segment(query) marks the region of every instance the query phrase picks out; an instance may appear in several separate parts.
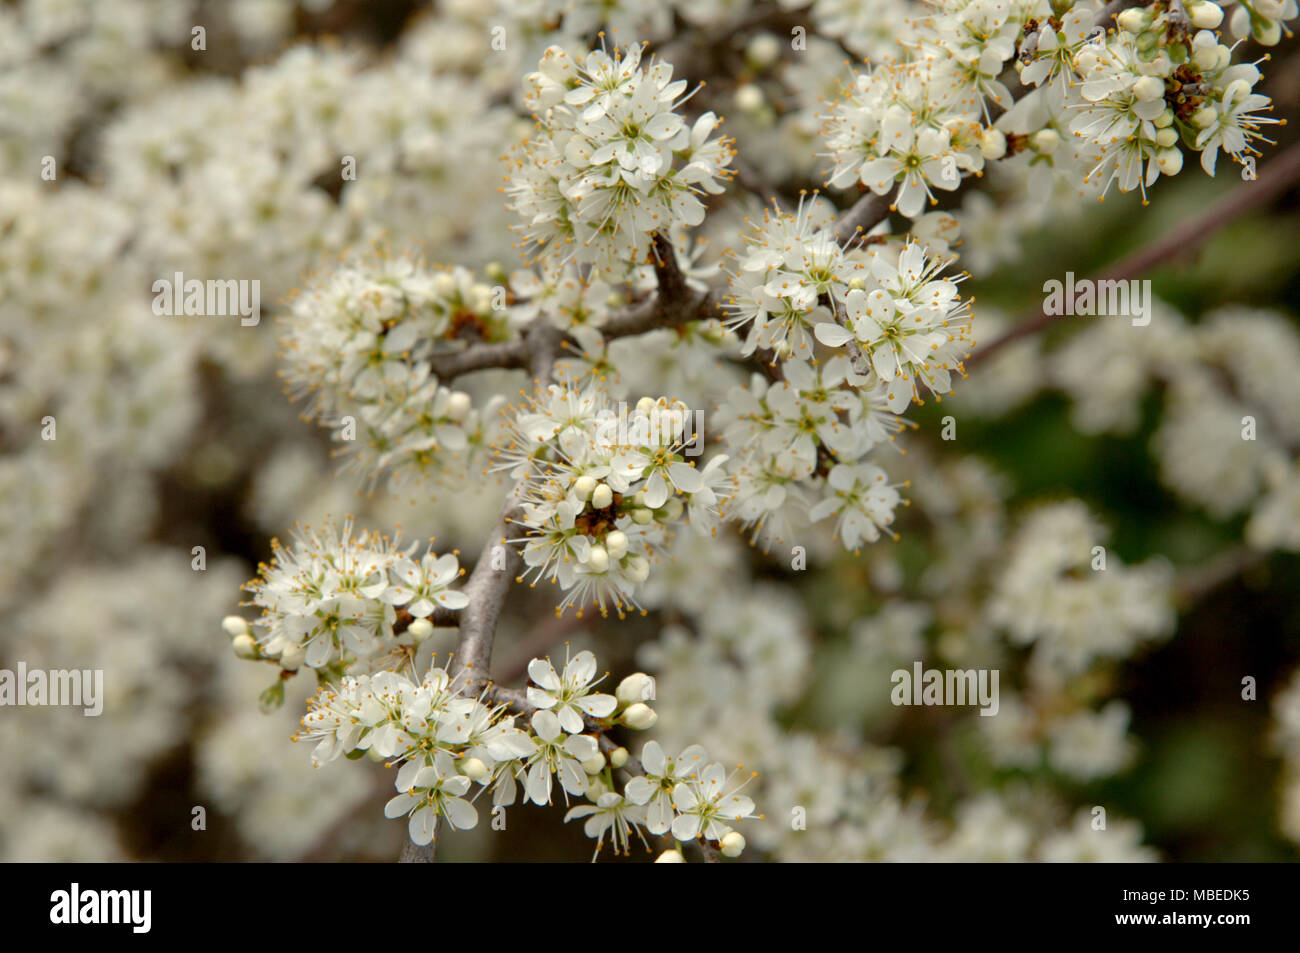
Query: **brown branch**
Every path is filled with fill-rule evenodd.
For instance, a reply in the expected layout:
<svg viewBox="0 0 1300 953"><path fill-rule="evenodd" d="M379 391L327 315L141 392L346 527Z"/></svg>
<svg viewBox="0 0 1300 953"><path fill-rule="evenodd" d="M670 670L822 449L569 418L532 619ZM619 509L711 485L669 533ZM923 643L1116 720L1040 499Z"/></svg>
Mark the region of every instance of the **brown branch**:
<svg viewBox="0 0 1300 953"><path fill-rule="evenodd" d="M479 343L459 352L435 355L430 362L433 373L442 381L449 381L459 376L476 371L493 368L526 369L529 365L529 356L526 338L504 342Z"/></svg>
<svg viewBox="0 0 1300 953"><path fill-rule="evenodd" d="M1170 259L1198 248L1219 229L1250 211L1266 206L1282 195L1300 179L1300 143L1289 147L1266 164L1256 180L1233 187L1202 214L1185 220L1158 239L1134 251L1095 276L1094 280L1117 280L1133 278ZM988 360L991 356L1015 341L1043 330L1055 321L1056 316L1045 314L1042 301L1024 314L1015 326L982 348L977 349L965 363L971 367Z"/></svg>
<svg viewBox="0 0 1300 953"><path fill-rule="evenodd" d="M834 229L835 236L842 243L846 243L861 233L865 234L887 217L891 209L893 190L882 196L871 192L864 193L851 208L842 214Z"/></svg>

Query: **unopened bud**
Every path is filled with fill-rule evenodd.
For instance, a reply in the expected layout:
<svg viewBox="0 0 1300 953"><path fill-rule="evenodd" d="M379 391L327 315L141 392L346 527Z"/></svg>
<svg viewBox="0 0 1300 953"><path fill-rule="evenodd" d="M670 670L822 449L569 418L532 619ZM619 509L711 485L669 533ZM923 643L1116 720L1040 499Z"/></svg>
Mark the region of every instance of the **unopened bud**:
<svg viewBox="0 0 1300 953"><path fill-rule="evenodd" d="M629 542L626 534L621 531L616 530L607 534L605 538L605 548L608 553L609 557L615 560L620 560L627 554Z"/></svg>
<svg viewBox="0 0 1300 953"><path fill-rule="evenodd" d="M779 58L781 49L780 43L775 36L770 33L761 33L752 38L746 49L746 55L751 65L757 69L763 69L772 65Z"/></svg>
<svg viewBox="0 0 1300 953"><path fill-rule="evenodd" d="M434 628L427 618L417 618L408 626L407 631L417 643L422 642L433 634Z"/></svg>
<svg viewBox="0 0 1300 953"><path fill-rule="evenodd" d="M673 497L667 501L661 511L663 515L662 521L666 523L672 523L679 519L683 513L684 507L680 499Z"/></svg>
<svg viewBox="0 0 1300 953"><path fill-rule="evenodd" d="M994 160L1002 158L1006 152L1006 141L1005 136L1000 130L991 127L985 130L981 136L980 149L982 156L987 160Z"/></svg>
<svg viewBox="0 0 1300 953"><path fill-rule="evenodd" d="M605 509L612 503L613 497L613 492L607 484L601 483L594 488L591 494L591 503L594 509Z"/></svg>
<svg viewBox="0 0 1300 953"><path fill-rule="evenodd" d="M589 552L587 564L591 571L598 573L604 573L608 571L609 565L609 555L605 548L601 546L592 546Z"/></svg>
<svg viewBox="0 0 1300 953"><path fill-rule="evenodd" d="M1163 97L1165 89L1165 82L1157 76L1142 76L1133 85L1133 94L1139 101L1153 101Z"/></svg>
<svg viewBox="0 0 1300 953"><path fill-rule="evenodd" d="M727 857L733 858L739 856L743 851L746 845L745 837L736 831L732 831L723 837L719 844L721 853Z"/></svg>
<svg viewBox="0 0 1300 953"><path fill-rule="evenodd" d="M685 863L685 859L681 853L674 849L669 849L660 854L654 862L657 863Z"/></svg>
<svg viewBox="0 0 1300 953"><path fill-rule="evenodd" d="M574 482L573 487L575 494L580 500L585 501L590 499L597 484L596 478L586 475L578 477Z"/></svg>
<svg viewBox="0 0 1300 953"><path fill-rule="evenodd" d="M1201 0L1189 0L1184 5L1193 26L1199 29L1213 29L1218 27L1222 22L1224 14L1222 9L1218 4Z"/></svg>
<svg viewBox="0 0 1300 953"><path fill-rule="evenodd" d="M1120 13L1116 18L1116 22L1120 29L1133 34L1139 34L1150 26L1151 18L1147 11L1139 8L1130 8Z"/></svg>
<svg viewBox="0 0 1300 953"><path fill-rule="evenodd" d="M630 705L634 703L655 700L655 682L654 678L644 673L637 672L624 678L619 684L615 693L619 702L626 705Z"/></svg>
<svg viewBox="0 0 1300 953"><path fill-rule="evenodd" d="M1192 116L1192 123L1199 128L1208 128L1216 122L1218 118L1218 113L1212 106L1204 106Z"/></svg>
<svg viewBox="0 0 1300 953"><path fill-rule="evenodd" d="M248 634L250 631L248 623L243 617L232 615L224 618L221 624L223 629L232 639L240 635Z"/></svg>
<svg viewBox="0 0 1300 953"><path fill-rule="evenodd" d="M1059 146L1061 139L1059 133L1050 128L1045 128L1035 133L1031 138L1031 144L1035 150L1045 155L1052 155Z"/></svg>
<svg viewBox="0 0 1300 953"><path fill-rule="evenodd" d="M618 747L609 753L609 760L611 767L618 769L624 767L627 763L629 759L629 753L625 747Z"/></svg>
<svg viewBox="0 0 1300 953"><path fill-rule="evenodd" d="M1183 163L1183 155L1181 151L1175 148L1167 148L1159 151L1156 157L1159 168L1162 174L1169 176L1175 175L1181 170Z"/></svg>
<svg viewBox="0 0 1300 953"><path fill-rule="evenodd" d="M474 781L480 781L487 776L488 772L486 765L479 759L475 757L471 757L464 760L459 766L460 773Z"/></svg>
<svg viewBox="0 0 1300 953"><path fill-rule="evenodd" d="M250 633L243 633L235 637L232 641L232 645L235 655L240 658L249 659L257 657L257 649L256 644Z"/></svg>
<svg viewBox="0 0 1300 953"><path fill-rule="evenodd" d="M765 99L761 89L750 82L742 85L736 90L735 101L737 108L743 113L755 113L762 109L765 103Z"/></svg>
<svg viewBox="0 0 1300 953"><path fill-rule="evenodd" d="M604 770L606 763L604 756L599 751L590 758L582 762L582 766L585 772L590 775L594 775L599 773Z"/></svg>
<svg viewBox="0 0 1300 953"><path fill-rule="evenodd" d="M646 704L638 702L628 707L624 713L622 721L626 726L635 730L647 730L655 725L658 719L657 713Z"/></svg>
<svg viewBox="0 0 1300 953"><path fill-rule="evenodd" d="M639 525L647 525L653 521L654 515L652 511L647 508L640 508L631 511L631 516L634 522Z"/></svg>
<svg viewBox="0 0 1300 953"><path fill-rule="evenodd" d="M1177 130L1171 127L1165 127L1158 130L1155 137L1156 143L1163 148L1168 148L1174 146L1177 142L1179 138Z"/></svg>
<svg viewBox="0 0 1300 953"><path fill-rule="evenodd" d="M646 557L639 555L633 555L628 561L625 572L632 582L638 584L643 582L648 578L650 570L649 562Z"/></svg>
<svg viewBox="0 0 1300 953"><path fill-rule="evenodd" d="M447 406L447 415L452 421L459 422L465 418L472 406L472 401L468 393L457 391L449 395Z"/></svg>
<svg viewBox="0 0 1300 953"><path fill-rule="evenodd" d="M1194 65L1202 70L1209 70L1214 68L1218 61L1218 54L1217 47L1207 47L1196 50L1193 54L1192 59Z"/></svg>

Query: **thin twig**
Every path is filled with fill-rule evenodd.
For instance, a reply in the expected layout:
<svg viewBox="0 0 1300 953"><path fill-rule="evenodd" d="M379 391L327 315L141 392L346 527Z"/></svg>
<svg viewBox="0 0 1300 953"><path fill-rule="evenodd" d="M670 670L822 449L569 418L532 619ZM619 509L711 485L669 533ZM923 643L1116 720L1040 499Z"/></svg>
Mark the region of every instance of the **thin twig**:
<svg viewBox="0 0 1300 953"><path fill-rule="evenodd" d="M1221 228L1248 212L1267 205L1286 192L1300 177L1300 143L1289 147L1266 164L1256 180L1232 188L1202 214L1185 220L1158 239L1126 256L1095 277L1096 281L1128 279L1144 273L1167 260L1196 249ZM982 348L977 349L966 362L967 368L985 361L1012 342L1039 332L1053 323L1057 317L1044 312L1044 301L1026 312L1015 326Z"/></svg>

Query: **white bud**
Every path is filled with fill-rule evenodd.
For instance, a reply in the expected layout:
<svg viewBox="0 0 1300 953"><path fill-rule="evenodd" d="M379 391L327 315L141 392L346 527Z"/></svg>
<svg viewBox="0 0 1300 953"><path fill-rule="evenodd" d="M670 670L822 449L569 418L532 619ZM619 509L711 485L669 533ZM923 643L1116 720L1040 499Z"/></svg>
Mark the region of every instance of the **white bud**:
<svg viewBox="0 0 1300 953"><path fill-rule="evenodd" d="M1192 49L1197 50L1217 47L1218 43L1218 37L1211 29L1204 29L1199 31L1193 36L1192 43Z"/></svg>
<svg viewBox="0 0 1300 953"><path fill-rule="evenodd" d="M637 403L635 408L638 413L644 414L648 414L656 407L656 401L652 398L648 396L643 396Z"/></svg>
<svg viewBox="0 0 1300 953"><path fill-rule="evenodd" d="M305 659L305 651L303 647L299 645L290 645L285 648L281 654L279 662L280 666L283 670L293 672L299 669Z"/></svg>
<svg viewBox="0 0 1300 953"><path fill-rule="evenodd" d="M685 859L681 853L674 849L669 849L660 854L654 862L657 863L685 863Z"/></svg>
<svg viewBox="0 0 1300 953"><path fill-rule="evenodd" d="M683 513L684 507L680 499L673 497L668 500L662 509L663 511L663 522L670 523L677 521Z"/></svg>
<svg viewBox="0 0 1300 953"><path fill-rule="evenodd" d="M866 286L866 280L859 276L851 279L848 284L849 290L865 290Z"/></svg>
<svg viewBox="0 0 1300 953"><path fill-rule="evenodd" d="M447 415L451 420L458 422L463 421L473 405L469 394L457 390L449 395L447 406Z"/></svg>
<svg viewBox="0 0 1300 953"><path fill-rule="evenodd" d="M590 499L597 484L596 478L586 475L578 477L574 482L573 487L575 494L580 500L585 501Z"/></svg>
<svg viewBox="0 0 1300 953"><path fill-rule="evenodd" d="M1131 8L1123 11L1116 18L1116 22L1119 28L1129 33L1136 34L1140 33L1149 26L1149 19L1145 11L1137 8Z"/></svg>
<svg viewBox="0 0 1300 953"><path fill-rule="evenodd" d="M658 719L657 713L646 704L639 702L628 707L623 715L623 724L635 730L647 730L655 725Z"/></svg>
<svg viewBox="0 0 1300 953"><path fill-rule="evenodd" d="M647 508L641 508L631 511L631 516L634 522L639 525L647 525L653 521L653 512Z"/></svg>
<svg viewBox="0 0 1300 953"><path fill-rule="evenodd" d="M1177 130L1171 127L1159 128L1155 137L1156 144L1163 148L1169 148L1173 146L1178 142L1179 136Z"/></svg>
<svg viewBox="0 0 1300 953"><path fill-rule="evenodd" d="M779 58L781 48L780 43L776 37L770 33L760 33L753 38L747 46L746 53L750 62L755 68L763 69L772 65Z"/></svg>
<svg viewBox="0 0 1300 953"><path fill-rule="evenodd" d="M1194 0L1190 3L1184 3L1192 25L1200 29L1213 29L1218 27L1222 22L1224 14L1222 8L1215 3L1209 2L1198 2Z"/></svg>
<svg viewBox="0 0 1300 953"><path fill-rule="evenodd" d="M456 282L454 277L448 272L443 271L434 276L432 284L434 293L441 297L450 296L456 289Z"/></svg>
<svg viewBox="0 0 1300 953"><path fill-rule="evenodd" d="M653 700L655 696L655 682L654 678L644 673L637 672L624 678L617 687L615 694L619 702L626 705Z"/></svg>
<svg viewBox="0 0 1300 953"><path fill-rule="evenodd" d="M598 774L604 770L606 762L603 754L598 751L596 754L582 763L582 767L587 774L592 775Z"/></svg>
<svg viewBox="0 0 1300 953"><path fill-rule="evenodd" d="M366 750L366 754L369 760L376 763L380 763L386 760L385 756L378 751L378 749L373 746Z"/></svg>
<svg viewBox="0 0 1300 953"><path fill-rule="evenodd" d="M407 631L417 643L422 642L432 635L434 628L427 618L417 618L411 622L407 629Z"/></svg>
<svg viewBox="0 0 1300 953"><path fill-rule="evenodd" d="M982 156L987 160L994 160L1002 158L1006 152L1006 141L1005 136L1000 130L990 127L984 131L981 137L980 148Z"/></svg>
<svg viewBox="0 0 1300 953"><path fill-rule="evenodd" d="M1035 133L1031 138L1031 144L1035 150L1045 155L1052 155L1060 145L1061 137L1054 129L1045 128Z"/></svg>
<svg viewBox="0 0 1300 953"><path fill-rule="evenodd" d="M1161 129L1169 127L1173 124L1175 117L1173 110L1167 107L1152 121L1156 128Z"/></svg>
<svg viewBox="0 0 1300 953"><path fill-rule="evenodd" d="M1217 47L1209 47L1200 49L1194 51L1192 55L1192 63L1201 70L1206 70L1213 69L1218 61L1218 54Z"/></svg>
<svg viewBox="0 0 1300 953"><path fill-rule="evenodd" d="M742 85L736 90L735 97L736 106L742 113L755 113L762 109L765 104L765 100L762 90L751 82Z"/></svg>
<svg viewBox="0 0 1300 953"><path fill-rule="evenodd" d="M592 507L596 509L605 509L612 503L613 497L613 492L609 486L604 483L600 483L593 490L590 497Z"/></svg>
<svg viewBox="0 0 1300 953"><path fill-rule="evenodd" d="M638 584L643 582L648 578L650 571L649 561L643 556L637 555L633 555L628 561L625 572L629 579L634 583Z"/></svg>
<svg viewBox="0 0 1300 953"><path fill-rule="evenodd" d="M587 564L591 571L598 573L605 573L609 567L609 555L605 548L601 546L592 546L589 552Z"/></svg>
<svg viewBox="0 0 1300 953"><path fill-rule="evenodd" d="M732 858L739 856L743 851L746 845L745 838L738 831L732 831L723 837L719 844L721 852L724 856Z"/></svg>
<svg viewBox="0 0 1300 953"><path fill-rule="evenodd" d="M609 753L609 761L611 766L616 769L624 767L627 763L629 759L629 753L626 748L620 746Z"/></svg>
<svg viewBox="0 0 1300 953"><path fill-rule="evenodd" d="M1153 101L1163 97L1165 89L1165 82L1157 76L1143 76L1135 82L1132 88L1136 98L1141 101Z"/></svg>
<svg viewBox="0 0 1300 953"><path fill-rule="evenodd" d="M248 634L250 631L248 623L243 617L231 615L224 618L221 624L225 633L233 639L240 635Z"/></svg>
<svg viewBox="0 0 1300 953"><path fill-rule="evenodd" d="M1218 112L1211 106L1204 106L1191 117L1192 124L1200 128L1207 128L1213 125L1218 119Z"/></svg>
<svg viewBox="0 0 1300 953"><path fill-rule="evenodd" d="M488 770L485 764L479 759L475 757L471 757L464 760L459 766L460 773L474 781L480 781L487 776Z"/></svg>
<svg viewBox="0 0 1300 953"><path fill-rule="evenodd" d="M605 548L611 558L617 560L622 559L626 554L628 550L628 538L624 532L616 530L607 534L605 540Z"/></svg>
<svg viewBox="0 0 1300 953"><path fill-rule="evenodd" d="M250 633L244 633L234 637L232 641L232 645L235 655L240 658L249 659L254 658L257 653L256 643Z"/></svg>
<svg viewBox="0 0 1300 953"><path fill-rule="evenodd" d="M1158 152L1156 158L1161 173L1168 176L1176 175L1181 170L1183 163L1183 156L1181 151L1175 148L1166 148Z"/></svg>

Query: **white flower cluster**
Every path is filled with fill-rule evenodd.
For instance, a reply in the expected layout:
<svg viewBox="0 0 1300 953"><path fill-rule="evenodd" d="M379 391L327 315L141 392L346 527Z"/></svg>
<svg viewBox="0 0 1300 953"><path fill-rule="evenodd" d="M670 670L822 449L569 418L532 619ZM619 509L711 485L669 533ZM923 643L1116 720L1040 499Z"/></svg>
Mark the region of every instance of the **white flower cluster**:
<svg viewBox="0 0 1300 953"><path fill-rule="evenodd" d="M1024 84L1037 86L998 125L1015 138L1013 151L1028 148L1055 161L1061 134L1068 131L1079 147L1072 162L1085 171L1084 181L1104 195L1113 182L1123 191L1146 190L1162 175L1176 175L1183 166L1183 149L1199 153L1203 171L1213 176L1220 151L1248 167L1243 176L1254 177L1255 142L1268 142L1260 128L1278 122L1268 115L1269 98L1252 91L1262 77L1253 63L1233 63L1231 46L1219 41L1224 8L1208 0L1128 8L1116 18L1118 29L1108 33L1095 23L1095 6L1079 2L1061 17L1038 10L1026 28L1017 60ZM1252 18L1251 29L1263 42L1280 35L1280 24L1264 15L1248 15L1245 3L1233 14L1234 32L1241 36L1241 20ZM1279 18L1287 15L1285 3L1265 5Z"/></svg>
<svg viewBox="0 0 1300 953"><path fill-rule="evenodd" d="M1041 507L1026 520L1014 542L987 609L990 624L1006 630L1014 643L1034 646L1032 666L1072 674L1084 671L1096 659L1127 657L1138 644L1167 636L1173 629L1175 618L1168 591L1171 568L1157 560L1128 568L1100 544L1101 530L1082 503L1072 501Z"/></svg>
<svg viewBox="0 0 1300 953"><path fill-rule="evenodd" d="M651 562L675 525L685 515L695 532L708 535L716 528L720 505L732 495L725 455L715 455L705 467L697 467L686 455L702 448L703 433L693 430L695 417L684 403L666 398L643 398L630 410L621 402L616 409L606 392L594 383L579 389L562 382L550 385L517 411L508 424L510 444L499 452L503 462L497 465L522 482L518 493L522 514L517 521L523 527L522 552L526 576L554 581L567 594L556 610L596 604L605 615L611 602L621 618L629 605L638 606L636 591L650 576Z"/></svg>
<svg viewBox="0 0 1300 953"><path fill-rule="evenodd" d="M712 136L720 120L707 112L689 127L677 109L684 100L685 80L672 81L672 67L663 61L642 67L640 49L593 51L579 64L561 48L552 46L543 56L539 70L528 78L533 90L526 103L539 117L539 133L516 157L507 189L513 209L527 222L520 230L542 259L596 264L607 277L620 280L631 266L645 262L653 233L682 225L697 225L705 218L700 193L720 194L732 155L728 139Z"/></svg>
<svg viewBox="0 0 1300 953"><path fill-rule="evenodd" d="M528 727L518 727L506 704L491 704L489 688L475 698L466 693L466 678L434 666L418 684L394 672L344 678L338 688L322 688L311 701L299 737L317 742L311 759L320 766L342 755L371 758L400 766L395 782L398 793L384 808L388 818L407 816L411 841L425 846L434 839L440 817L453 829L475 828L479 818L473 802L485 790L492 789L493 814L515 803L522 786L525 802L551 805L557 781L566 804L572 796L590 802L570 807L565 820L585 818L584 831L597 841L597 855L608 835L617 853L628 853L632 833L671 834L677 843L668 860L681 860L681 843L703 838L733 857L743 851L745 840L729 824L753 816L754 803L726 778L722 764L708 764L698 745L669 760L655 741L645 745L641 773L629 778L620 794L611 773L630 764L627 750L611 745L607 756L599 745L604 732L617 725L640 731L654 725L654 680L640 672L623 679L614 696L592 691L598 681L595 655L585 650L569 659L559 674L548 660L536 658L529 663Z"/></svg>
<svg viewBox="0 0 1300 953"><path fill-rule="evenodd" d="M850 91L828 111L822 136L833 165L828 184L844 188L860 183L882 197L898 189L892 205L902 214L915 220L928 204L938 204L933 190L956 190L966 175L982 174L986 160L1000 159L1006 152L1006 138L990 125L989 104L1005 109L1011 104L1010 95L997 78L1005 62L1012 58L1018 23L1009 4L996 0L972 0L931 21L918 33L916 59L881 63L870 72L857 75Z"/></svg>
<svg viewBox="0 0 1300 953"><path fill-rule="evenodd" d="M1282 782L1280 827L1293 842L1300 843L1300 671L1296 671L1275 697L1272 705L1274 722L1271 739L1273 747L1283 758L1284 766Z"/></svg>
<svg viewBox="0 0 1300 953"><path fill-rule="evenodd" d="M1295 450L1300 444L1300 381L1291 370L1300 359L1300 338L1282 313L1230 306L1208 313L1199 324L1192 324L1167 303L1154 301L1151 324L1136 334L1125 322L1104 319L1046 354L1036 342L1019 343L999 357L995 372L1007 377L998 386L1014 391L1021 401L1045 387L1061 389L1071 400L1071 423L1083 433L1132 433L1140 423L1143 397L1157 384L1162 386L1164 407L1149 445L1161 480L1186 504L1204 509L1214 520L1225 520L1247 511L1245 542L1259 550L1300 550L1300 470Z"/></svg>
<svg viewBox="0 0 1300 953"><path fill-rule="evenodd" d="M237 616L227 621L227 632L234 641L235 653L245 658L274 660L286 675L302 668L351 671L374 664L387 668L409 657L407 647L431 634L434 609L457 610L469 604L466 596L452 587L462 572L455 553L436 554L431 547L418 560L413 558L417 543L400 550L395 542L372 532L355 533L350 518L339 529L330 523L319 532L306 529L296 531L293 545L287 549L274 540L275 558L259 567L259 576L244 587L252 595L251 604L262 609L264 615L254 623L265 632L255 639ZM405 627L401 630L394 629L400 609Z"/></svg>
<svg viewBox="0 0 1300 953"><path fill-rule="evenodd" d="M794 359L783 364L783 380L770 381L755 373L747 387L732 388L718 414L724 443L734 453L735 497L732 516L766 543L788 539L796 527L837 515L837 535L847 549L856 551L864 542L874 542L892 521L901 496L881 468L863 458L880 444L891 441L904 424L890 409L886 383L869 390L843 386L852 375L848 357L841 355L816 366Z"/></svg>
<svg viewBox="0 0 1300 953"><path fill-rule="evenodd" d="M481 421L500 400L479 411L468 393L443 386L431 371L430 360L435 354L452 352L458 341L502 341L510 335L504 287L495 291L463 267L434 271L410 255L392 256L378 253L333 269L294 298L284 340L284 371L292 393L311 395L310 414L335 430L335 435L358 468L369 474L389 472L395 486L414 479L436 480L444 484L463 479L474 451L485 442Z"/></svg>

